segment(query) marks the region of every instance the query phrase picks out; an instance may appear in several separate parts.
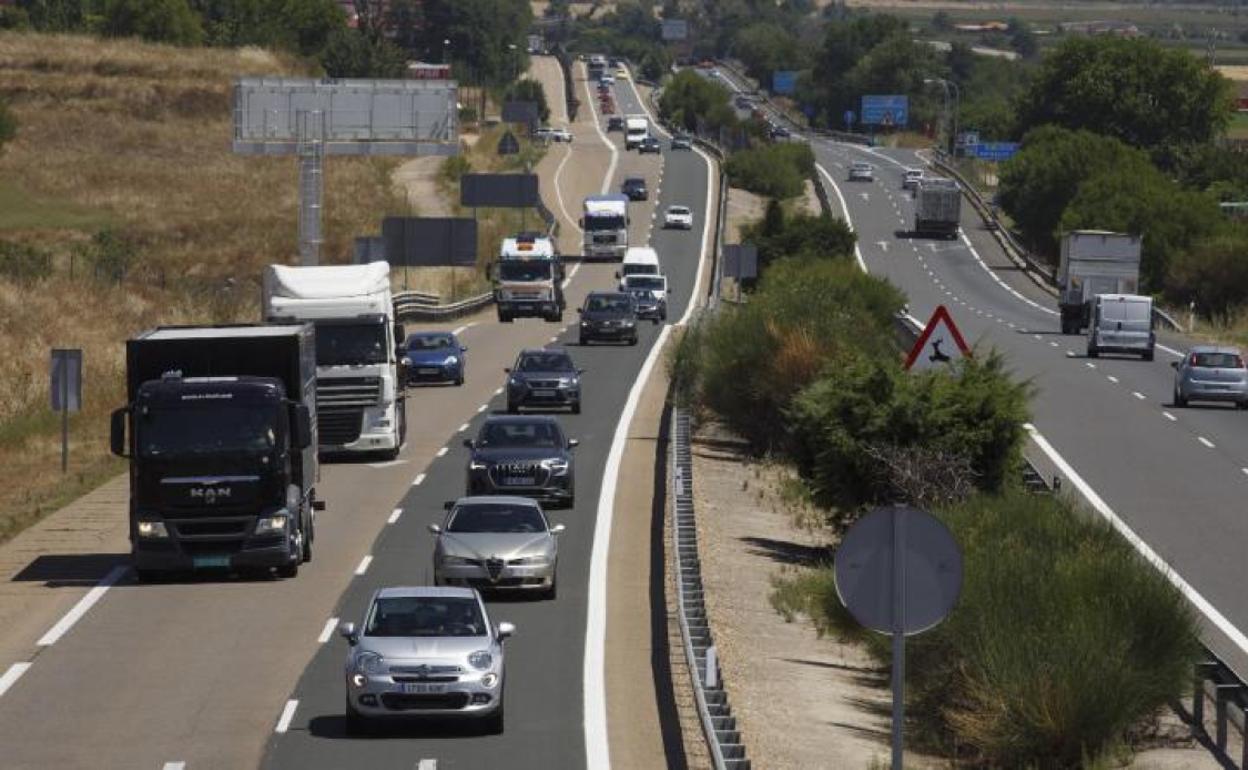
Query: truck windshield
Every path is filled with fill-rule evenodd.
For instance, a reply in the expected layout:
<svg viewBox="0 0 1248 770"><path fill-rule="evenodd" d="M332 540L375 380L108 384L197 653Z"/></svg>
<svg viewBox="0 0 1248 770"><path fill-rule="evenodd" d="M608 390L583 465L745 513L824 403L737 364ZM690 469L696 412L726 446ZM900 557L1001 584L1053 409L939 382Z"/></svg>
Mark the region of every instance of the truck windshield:
<svg viewBox="0 0 1248 770"><path fill-rule="evenodd" d="M191 454L258 453L271 452L277 444L279 419L278 407L271 405L223 405L218 402L207 408L198 406L182 407L150 408L141 413L136 425L137 441L140 455L147 458L173 457Z"/></svg>
<svg viewBox="0 0 1248 770"><path fill-rule="evenodd" d="M654 277L643 275L630 275L627 280L626 284L629 289L660 290L664 290L664 281L662 277Z"/></svg>
<svg viewBox="0 0 1248 770"><path fill-rule="evenodd" d="M316 331L317 364L323 366L358 365L379 364L387 362L387 352L385 328L382 323L374 323L360 324L317 323Z"/></svg>
<svg viewBox="0 0 1248 770"><path fill-rule="evenodd" d="M503 260L499 263L499 279L503 281L532 282L550 280L552 263L548 261Z"/></svg>
<svg viewBox="0 0 1248 770"><path fill-rule="evenodd" d="M584 219L584 226L586 230L591 232L606 231L617 231L625 228L625 219L623 215L603 214L596 214L592 215L587 215Z"/></svg>

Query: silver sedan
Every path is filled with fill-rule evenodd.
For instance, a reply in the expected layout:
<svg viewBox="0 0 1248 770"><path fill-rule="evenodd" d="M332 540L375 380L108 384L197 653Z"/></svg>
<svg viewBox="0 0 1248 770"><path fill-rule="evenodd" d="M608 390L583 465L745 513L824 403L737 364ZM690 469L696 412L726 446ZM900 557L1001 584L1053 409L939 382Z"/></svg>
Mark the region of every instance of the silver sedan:
<svg viewBox="0 0 1248 770"><path fill-rule="evenodd" d="M1175 369L1174 406L1185 407L1190 400L1232 402L1241 409L1248 409L1248 373L1241 352L1234 347L1197 346L1190 349L1183 360L1171 363Z"/></svg>
<svg viewBox="0 0 1248 770"><path fill-rule="evenodd" d="M539 504L531 499L515 496L476 496L462 498L448 505L448 512L443 525L430 524L428 529L438 537L434 553L434 580L436 585L457 585L492 590L537 591L547 598L555 598L557 589L558 535L565 530L563 525L550 526Z"/></svg>
<svg viewBox="0 0 1248 770"><path fill-rule="evenodd" d="M346 719L348 733L362 733L372 719L390 717L458 717L480 719L487 733L501 734L504 724L504 641L516 630L509 622L492 626L479 593L470 588L390 587L375 591L360 627L347 621L338 628L350 645L345 661Z"/></svg>

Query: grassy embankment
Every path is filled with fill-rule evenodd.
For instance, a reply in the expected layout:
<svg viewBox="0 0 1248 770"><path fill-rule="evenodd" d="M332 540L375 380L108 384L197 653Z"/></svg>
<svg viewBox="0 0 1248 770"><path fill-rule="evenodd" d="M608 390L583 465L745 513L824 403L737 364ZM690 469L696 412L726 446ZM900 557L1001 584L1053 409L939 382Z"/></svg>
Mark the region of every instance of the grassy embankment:
<svg viewBox="0 0 1248 770"><path fill-rule="evenodd" d="M132 333L156 324L257 320L260 267L271 262L291 262L297 257L297 172L294 159L235 156L230 150L230 86L236 75L315 75L302 63L260 50L187 49L76 36L0 33L0 91L19 122L19 136L0 154L0 242L31 246L51 257L51 275L19 282L0 274L0 448L0 541L123 469L107 452L107 416L122 400L123 342ZM406 205L391 189L390 176L395 160L333 158L327 163L324 231L327 260L348 260L355 235L377 231L385 213L406 213ZM71 421L70 473L60 474L58 421L47 407L48 348L60 346L85 349L85 410ZM130 264L124 280L96 276L102 250L91 245L103 230L114 245L106 256Z"/></svg>

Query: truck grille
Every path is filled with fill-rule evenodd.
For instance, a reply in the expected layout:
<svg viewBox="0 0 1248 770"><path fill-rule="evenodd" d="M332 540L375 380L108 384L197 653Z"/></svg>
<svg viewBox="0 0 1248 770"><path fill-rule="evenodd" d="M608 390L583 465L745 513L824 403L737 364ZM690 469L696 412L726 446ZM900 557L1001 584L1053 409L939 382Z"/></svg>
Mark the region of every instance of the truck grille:
<svg viewBox="0 0 1248 770"><path fill-rule="evenodd" d="M349 444L357 441L362 431L363 415L363 407L345 407L339 406L327 408L318 403L318 412L317 419L318 423L319 443L324 446L337 446Z"/></svg>
<svg viewBox="0 0 1248 770"><path fill-rule="evenodd" d="M496 487L502 488L532 486L541 487L545 486L548 480L549 472L538 463L532 462L518 462L514 463L503 463L495 465L490 469L490 476ZM526 479L533 479L532 483L519 484L511 482Z"/></svg>
<svg viewBox="0 0 1248 770"><path fill-rule="evenodd" d="M170 521L176 531L179 538L213 539L241 537L246 535L250 519L239 519L176 520Z"/></svg>
<svg viewBox="0 0 1248 770"><path fill-rule="evenodd" d="M346 377L341 378L317 379L316 395L318 411L326 410L330 408L346 406L374 406L381 400L382 384L379 377Z"/></svg>

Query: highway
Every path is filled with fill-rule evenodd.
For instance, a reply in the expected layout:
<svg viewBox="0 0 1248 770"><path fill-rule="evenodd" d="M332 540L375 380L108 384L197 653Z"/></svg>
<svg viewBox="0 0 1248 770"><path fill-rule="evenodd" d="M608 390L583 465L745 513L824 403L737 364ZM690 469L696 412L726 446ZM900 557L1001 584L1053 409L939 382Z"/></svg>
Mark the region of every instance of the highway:
<svg viewBox="0 0 1248 770"><path fill-rule="evenodd" d="M0 662L0 734L4 768L87 767L422 767L480 767L495 763L543 768L586 766L588 752L605 743L605 725L585 718L586 702L605 715L601 680L584 684L587 637L601 659L601 638L590 635L587 620L602 616L605 592L589 590L600 493L616 484L605 468L616 429L644 361L657 359L654 348L664 326L644 324L638 346L576 346L576 308L589 290L613 288L615 264L577 264L566 288L569 308L562 325L527 319L501 326L490 311L459 322L427 327L456 329L469 347L466 386L418 388L408 394L409 441L395 462L347 462L324 465L318 491L329 507L318 517L315 557L294 580L245 580L209 577L152 585L137 585L127 570L124 506L103 514L116 518L86 568L70 570L57 552L36 556L25 579L43 580L44 604L63 616L50 630L44 612L32 619L9 613L10 625L0 630L0 649L12 658ZM502 372L520 348L567 343L579 366L585 367L583 414L560 417L568 434L577 438L577 507L549 512L552 520L569 526L562 541L557 601L490 601L491 615L519 627L507 653L506 732L490 738L447 724L404 729L373 738L347 739L343 732L345 642L332 632L337 620L359 620L366 598L380 585L429 583L433 541L425 526L443 518L442 503L463 493L466 437L473 435L484 415L501 407ZM616 190L623 175L645 174L653 200L632 206L631 240L656 245L673 287L668 323L681 319L693 296L705 247L711 163L697 152L640 157L622 150L622 136L578 130L575 152L559 173L568 214L577 215L583 188ZM679 202L694 208L694 232L663 231L654 220L656 194L660 205ZM617 102L625 113L641 111L632 84L621 80ZM581 78L583 111L596 102Z"/></svg>

